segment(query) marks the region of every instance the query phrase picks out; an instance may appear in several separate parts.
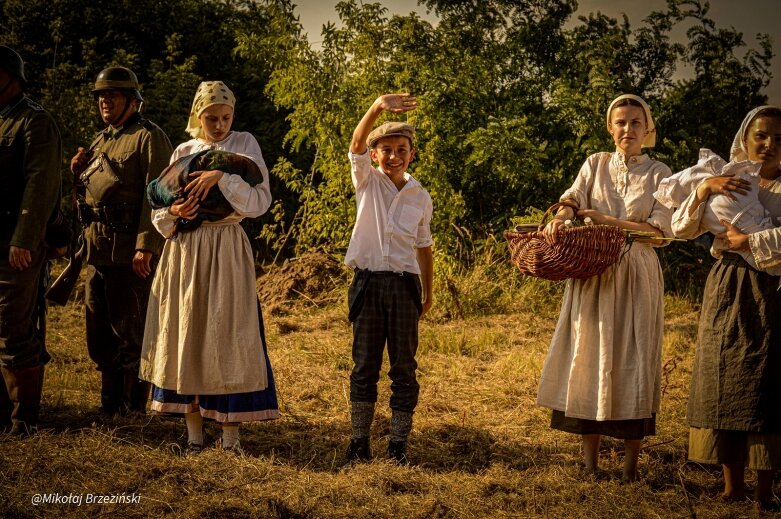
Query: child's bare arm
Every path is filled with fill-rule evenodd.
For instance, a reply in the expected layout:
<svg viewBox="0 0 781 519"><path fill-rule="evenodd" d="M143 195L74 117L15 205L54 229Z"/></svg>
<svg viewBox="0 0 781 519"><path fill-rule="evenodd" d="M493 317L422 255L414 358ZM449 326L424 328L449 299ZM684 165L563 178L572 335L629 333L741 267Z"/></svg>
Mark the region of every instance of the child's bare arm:
<svg viewBox="0 0 781 519"><path fill-rule="evenodd" d="M401 93L397 94L388 94L378 97L364 115L356 127L354 131L350 147L351 154L361 154L365 152L366 148L366 141L373 128L374 124L383 111L395 113L400 113L414 110L417 106L416 98L408 93Z"/></svg>
<svg viewBox="0 0 781 519"><path fill-rule="evenodd" d="M423 292L423 308L421 316L426 314L433 304L433 257L432 246L419 248L416 250L418 263L421 271L420 275Z"/></svg>

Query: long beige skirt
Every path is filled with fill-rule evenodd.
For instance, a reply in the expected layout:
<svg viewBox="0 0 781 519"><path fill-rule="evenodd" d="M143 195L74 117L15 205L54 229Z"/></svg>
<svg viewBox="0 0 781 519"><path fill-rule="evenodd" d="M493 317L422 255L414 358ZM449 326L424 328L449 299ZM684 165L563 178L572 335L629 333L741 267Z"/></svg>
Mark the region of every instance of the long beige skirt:
<svg viewBox="0 0 781 519"><path fill-rule="evenodd" d="M195 231L177 234L174 238L167 240L153 284L148 306L139 377L161 388L189 395L214 395L240 393L262 390L268 385L265 359L259 331L258 304L252 253L247 235L234 219L212 223L205 223Z"/></svg>

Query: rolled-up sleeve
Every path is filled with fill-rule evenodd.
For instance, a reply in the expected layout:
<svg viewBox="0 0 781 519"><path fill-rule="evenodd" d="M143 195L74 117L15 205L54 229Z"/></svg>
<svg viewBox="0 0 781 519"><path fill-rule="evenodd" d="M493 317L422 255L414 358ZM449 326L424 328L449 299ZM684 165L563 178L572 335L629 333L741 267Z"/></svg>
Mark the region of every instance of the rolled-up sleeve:
<svg viewBox="0 0 781 519"><path fill-rule="evenodd" d="M574 200L580 208L588 208L590 205L588 187L593 181L594 172L598 166L599 154L596 154L589 157L581 167L571 187L564 192L559 199L561 201L568 200Z"/></svg>
<svg viewBox="0 0 781 519"><path fill-rule="evenodd" d="M418 228L415 244L415 248L424 248L433 245L433 240L430 227L433 213L433 205L429 196L425 208L423 218Z"/></svg>
<svg viewBox="0 0 781 519"><path fill-rule="evenodd" d="M671 225L673 210L669 207L659 201L658 199L654 198L654 202L652 206L650 216L646 219L646 223L660 230L666 238L673 236ZM658 179L657 186L672 176L672 171L665 165L659 163ZM664 243L656 246L667 246L669 242Z"/></svg>
<svg viewBox="0 0 781 519"><path fill-rule="evenodd" d="M766 269L777 266L781 264L781 228L777 227L750 234L748 236L749 247L759 269Z"/></svg>
<svg viewBox="0 0 781 519"><path fill-rule="evenodd" d="M354 188L357 190L363 184L367 181L371 173L372 168L371 161L371 156L368 149L362 154L354 154L350 152L348 154L351 166L351 176Z"/></svg>
<svg viewBox="0 0 781 519"><path fill-rule="evenodd" d="M707 204L703 202L697 208L691 215L689 211L696 199L696 189L694 189L684 201L680 207L676 209L672 216L671 226L674 237L688 239L694 239L708 231L702 225L702 218Z"/></svg>
<svg viewBox="0 0 781 519"><path fill-rule="evenodd" d="M650 215L646 222L661 231L665 237L673 237L672 224L672 218L673 210L656 201L654 204Z"/></svg>

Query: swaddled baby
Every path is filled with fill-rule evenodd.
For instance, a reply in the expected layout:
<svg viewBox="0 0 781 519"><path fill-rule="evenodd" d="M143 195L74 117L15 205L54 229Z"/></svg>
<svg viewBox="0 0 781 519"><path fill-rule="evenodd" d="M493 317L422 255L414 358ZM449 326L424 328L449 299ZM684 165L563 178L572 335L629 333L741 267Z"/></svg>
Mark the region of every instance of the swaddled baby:
<svg viewBox="0 0 781 519"><path fill-rule="evenodd" d="M654 196L661 204L671 208L680 207L686 198L698 187L701 182L711 177L732 174L751 183L751 188L745 195L735 191L731 193L735 199L722 195L711 196L706 203L701 222L703 227L716 236L727 230L721 221L725 219L745 233L749 234L775 227L768 212L759 200L759 171L762 163L747 160L726 162L719 156L708 149L701 149L697 164L662 180ZM765 269L759 269L753 256L749 250L743 251L729 251L740 255L754 268L776 276L781 275L781 265ZM724 239L715 238L710 253L717 258L721 257L722 252L730 249ZM676 220L672 221L672 230L676 233Z"/></svg>

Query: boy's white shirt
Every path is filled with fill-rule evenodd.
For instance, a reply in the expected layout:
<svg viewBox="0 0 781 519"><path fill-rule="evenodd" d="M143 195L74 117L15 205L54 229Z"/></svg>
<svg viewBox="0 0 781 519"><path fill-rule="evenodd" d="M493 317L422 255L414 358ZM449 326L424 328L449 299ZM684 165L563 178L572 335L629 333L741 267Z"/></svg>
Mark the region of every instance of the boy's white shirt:
<svg viewBox="0 0 781 519"><path fill-rule="evenodd" d="M345 263L348 267L377 271L410 272L420 275L420 268L417 261L417 248L430 247L433 243L430 228L433 209L432 199L419 182L405 171L404 177L407 181L402 189L398 190L389 177L380 170L372 166L368 149L362 154L349 153L353 186L356 190L357 215L350 242L345 258Z"/></svg>

